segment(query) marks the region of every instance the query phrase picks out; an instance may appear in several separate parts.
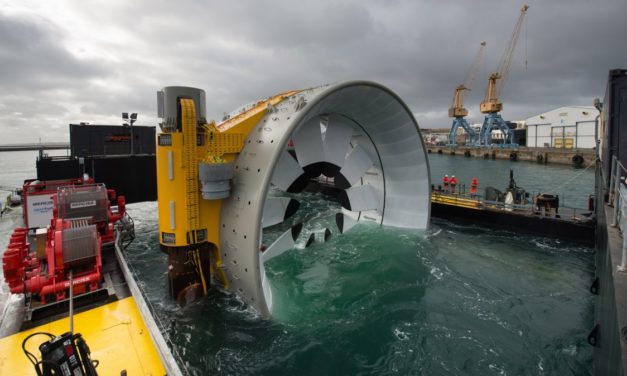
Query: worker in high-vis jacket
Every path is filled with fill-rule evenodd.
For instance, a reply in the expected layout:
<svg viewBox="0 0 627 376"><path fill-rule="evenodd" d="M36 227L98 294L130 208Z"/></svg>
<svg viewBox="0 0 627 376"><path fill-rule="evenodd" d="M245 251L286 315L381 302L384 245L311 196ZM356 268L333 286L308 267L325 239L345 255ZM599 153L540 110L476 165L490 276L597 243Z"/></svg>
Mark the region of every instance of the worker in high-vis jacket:
<svg viewBox="0 0 627 376"><path fill-rule="evenodd" d="M449 184L449 179L448 175L445 175L442 179L443 187L445 192L448 192Z"/></svg>
<svg viewBox="0 0 627 376"><path fill-rule="evenodd" d="M449 182L451 188L451 192L454 193L455 193L455 189L457 184L458 184L457 177L456 179L455 175L452 175L452 176Z"/></svg>
<svg viewBox="0 0 627 376"><path fill-rule="evenodd" d="M474 176L471 180L471 184L470 191L471 197L475 197L476 195L478 184L478 179L475 177Z"/></svg>

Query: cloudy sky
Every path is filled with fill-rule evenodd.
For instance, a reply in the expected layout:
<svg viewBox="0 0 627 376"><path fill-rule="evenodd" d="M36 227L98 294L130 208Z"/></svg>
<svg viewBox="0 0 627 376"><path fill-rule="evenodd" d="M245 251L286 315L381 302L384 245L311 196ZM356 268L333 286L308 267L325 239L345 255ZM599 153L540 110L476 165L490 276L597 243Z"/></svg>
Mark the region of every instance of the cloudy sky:
<svg viewBox="0 0 627 376"><path fill-rule="evenodd" d="M68 123L84 121L102 124L120 124L120 112L139 112L138 124L157 125L155 92L163 86L182 85L203 88L207 94L208 118L216 118L246 103L283 91L355 79L376 81L391 88L408 104L422 128L449 127L447 112L455 86L463 81L482 40L487 42L486 64L481 68L467 102L471 122L480 122L478 106L483 96L488 70L495 69L512 33L522 2L505 0L459 1L424 0L348 1L135 1L6 1L0 0L0 144L10 143L67 140ZM609 68L627 68L627 0L531 0L525 27L522 31L508 81L503 90L504 117L509 120L522 119L562 105L590 105L594 97L603 97Z"/></svg>

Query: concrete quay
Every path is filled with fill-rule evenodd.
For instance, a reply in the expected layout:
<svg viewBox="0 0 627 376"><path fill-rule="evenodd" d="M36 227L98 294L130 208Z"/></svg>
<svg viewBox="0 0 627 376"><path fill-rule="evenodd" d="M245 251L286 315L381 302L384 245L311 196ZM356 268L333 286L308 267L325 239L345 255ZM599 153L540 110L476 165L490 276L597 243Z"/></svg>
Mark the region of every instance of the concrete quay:
<svg viewBox="0 0 627 376"><path fill-rule="evenodd" d="M455 146L457 147L426 145L428 153L447 155L451 155L489 159L504 159L514 161L523 161L547 164L556 164L580 166L586 166L595 161L595 149L567 149L545 148L532 148L520 146L515 148L504 148L496 146L486 147Z"/></svg>

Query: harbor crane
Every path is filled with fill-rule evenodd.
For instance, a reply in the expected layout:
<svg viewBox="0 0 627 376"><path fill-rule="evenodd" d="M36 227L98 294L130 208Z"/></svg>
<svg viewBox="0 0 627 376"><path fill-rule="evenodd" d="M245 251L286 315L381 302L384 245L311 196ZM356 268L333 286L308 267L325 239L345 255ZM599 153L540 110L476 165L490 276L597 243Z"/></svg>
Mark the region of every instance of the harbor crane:
<svg viewBox="0 0 627 376"><path fill-rule="evenodd" d="M480 131L478 146L491 146L491 132L495 129L500 129L505 138L503 147L515 147L518 145L514 143L514 132L507 125L499 113L503 108L503 104L500 99L500 95L504 84L508 76L516 46L524 18L529 7L528 5L523 5L508 46L502 58L496 71L490 74L488 80L488 85L484 99L480 105L480 112L486 114L484 122Z"/></svg>
<svg viewBox="0 0 627 376"><path fill-rule="evenodd" d="M474 145L478 141L476 132L469 125L465 118L468 114L468 110L463 106L463 102L465 91L470 91L477 72L480 66L486 44L484 40L480 45L480 47L464 82L456 87L451 107L449 109L449 117L454 118L452 126L449 135L449 146L457 146L456 141L456 135L457 129L461 126L469 136L469 143Z"/></svg>

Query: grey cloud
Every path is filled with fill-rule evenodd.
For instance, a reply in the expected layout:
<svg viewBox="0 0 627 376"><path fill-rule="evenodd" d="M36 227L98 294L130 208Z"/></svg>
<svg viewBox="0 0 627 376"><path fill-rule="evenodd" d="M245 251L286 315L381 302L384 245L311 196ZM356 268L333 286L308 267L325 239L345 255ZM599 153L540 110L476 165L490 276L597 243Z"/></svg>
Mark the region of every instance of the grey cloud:
<svg viewBox="0 0 627 376"><path fill-rule="evenodd" d="M96 62L90 61L80 61L69 53L63 46L63 34L53 25L41 19L16 19L0 12L0 59L2 66L0 73L0 87L6 92L19 92L32 94L32 90L45 90L71 86L81 86L81 81L92 77L105 75L107 70Z"/></svg>
<svg viewBox="0 0 627 376"><path fill-rule="evenodd" d="M111 2L95 7L90 2L71 2L64 11L90 25L104 25L81 31L94 36L104 30L121 33L123 42L110 38L102 47L114 58L104 63L77 59L63 47L69 33L50 15L21 18L0 14L0 57L2 64L0 88L41 102L40 108L25 100L22 108L33 106L38 121L65 124L70 121L117 122L121 111L140 112L140 122L157 123L155 92L163 86L176 85L196 86L206 90L208 116L213 119L244 104L282 91L353 79L375 80L397 92L417 116L422 127L448 127L451 121L445 116L456 85L462 82L481 41L488 41L487 63L481 70L467 99L472 122L482 121L477 107L483 96L489 69L494 69L510 37L521 3L512 1L453 2L396 0L383 2L369 1L271 1L267 2L181 1L176 3L153 1ZM594 96L603 96L608 68L627 66L627 57L621 44L627 29L622 19L627 12L627 3L623 1L545 1L533 0L508 81L503 91L506 119L519 119L562 105L588 105ZM0 105L0 126L12 124L12 111ZM528 66L524 69L525 40ZM0 103L7 102L1 93Z"/></svg>

